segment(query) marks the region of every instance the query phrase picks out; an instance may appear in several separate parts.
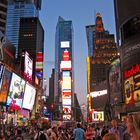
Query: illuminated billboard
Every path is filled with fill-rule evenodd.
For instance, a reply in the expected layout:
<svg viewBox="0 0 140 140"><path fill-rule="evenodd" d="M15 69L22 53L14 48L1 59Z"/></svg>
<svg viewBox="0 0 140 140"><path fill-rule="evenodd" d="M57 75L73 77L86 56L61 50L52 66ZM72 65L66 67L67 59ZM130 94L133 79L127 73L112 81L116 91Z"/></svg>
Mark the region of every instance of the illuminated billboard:
<svg viewBox="0 0 140 140"><path fill-rule="evenodd" d="M30 81L32 81L33 67L33 60L30 58L28 53L26 51L25 54L25 58L24 71L24 78Z"/></svg>
<svg viewBox="0 0 140 140"><path fill-rule="evenodd" d="M71 77L63 77L62 80L62 90L67 89L71 89Z"/></svg>
<svg viewBox="0 0 140 140"><path fill-rule="evenodd" d="M63 71L62 73L62 77L70 77L70 71Z"/></svg>
<svg viewBox="0 0 140 140"><path fill-rule="evenodd" d="M63 48L70 48L70 42L68 41L61 41L60 43L60 47Z"/></svg>
<svg viewBox="0 0 140 140"><path fill-rule="evenodd" d="M71 114L71 106L63 106L63 114Z"/></svg>
<svg viewBox="0 0 140 140"><path fill-rule="evenodd" d="M102 111L93 111L92 116L92 120L95 121L104 121L104 112Z"/></svg>
<svg viewBox="0 0 140 140"><path fill-rule="evenodd" d="M72 68L71 61L61 61L60 68L62 71L65 70L71 70Z"/></svg>
<svg viewBox="0 0 140 140"><path fill-rule="evenodd" d="M110 66L109 73L109 87L110 99L110 103L112 104L116 104L120 102L122 102L121 87L121 79L120 64L120 59L117 59L113 61Z"/></svg>
<svg viewBox="0 0 140 140"><path fill-rule="evenodd" d="M71 98L63 98L62 100L62 104L65 105L71 105Z"/></svg>
<svg viewBox="0 0 140 140"><path fill-rule="evenodd" d="M71 115L63 115L63 120L66 121L71 120Z"/></svg>
<svg viewBox="0 0 140 140"><path fill-rule="evenodd" d="M95 97L106 95L107 94L107 90L103 90L99 91L95 91L90 93L90 96L93 98L97 98Z"/></svg>
<svg viewBox="0 0 140 140"><path fill-rule="evenodd" d="M34 109L33 108L34 103L36 94L36 91L34 87L27 83L26 84L25 89L25 93L23 103L23 108L30 110Z"/></svg>
<svg viewBox="0 0 140 140"><path fill-rule="evenodd" d="M124 83L124 87L125 99L125 103L128 104L133 104L140 101L140 69L139 71L140 65L136 64L137 65L133 66L129 69L124 72L124 79L125 77Z"/></svg>
<svg viewBox="0 0 140 140"><path fill-rule="evenodd" d="M12 76L10 86L8 95L6 105L11 106L9 105L13 104L20 108L22 107L22 104L24 95L25 81L26 80L24 80L20 77L14 73L12 73Z"/></svg>
<svg viewBox="0 0 140 140"><path fill-rule="evenodd" d="M1 81L1 85L2 85L0 89L0 103L5 104L6 102L7 95L10 83L11 79L11 72L9 71L5 68L3 74L2 80Z"/></svg>
<svg viewBox="0 0 140 140"><path fill-rule="evenodd" d="M69 92L70 91L65 91L63 92L62 93L62 98L71 98L71 91Z"/></svg>
<svg viewBox="0 0 140 140"><path fill-rule="evenodd" d="M36 57L36 66L35 71L36 69L35 76L36 74L37 78L42 79L43 77L43 52L39 51L41 52L37 52Z"/></svg>
<svg viewBox="0 0 140 140"><path fill-rule="evenodd" d="M67 50L65 50L62 54L62 60L65 61L69 61L70 59L70 52Z"/></svg>

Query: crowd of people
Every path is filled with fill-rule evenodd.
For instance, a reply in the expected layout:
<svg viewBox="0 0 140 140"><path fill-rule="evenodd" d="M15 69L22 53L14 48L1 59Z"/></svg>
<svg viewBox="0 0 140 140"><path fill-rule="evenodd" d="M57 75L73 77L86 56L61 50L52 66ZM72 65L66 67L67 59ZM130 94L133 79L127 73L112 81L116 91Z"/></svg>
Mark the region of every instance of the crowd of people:
<svg viewBox="0 0 140 140"><path fill-rule="evenodd" d="M112 118L111 125L96 124L92 125L83 125L79 123L74 127L69 127L54 125L55 124L45 127L42 124L42 127L34 126L8 126L4 128L0 128L0 140L140 140L140 113L135 113L137 114L133 114L129 115L120 122L118 124L117 120L113 119Z"/></svg>

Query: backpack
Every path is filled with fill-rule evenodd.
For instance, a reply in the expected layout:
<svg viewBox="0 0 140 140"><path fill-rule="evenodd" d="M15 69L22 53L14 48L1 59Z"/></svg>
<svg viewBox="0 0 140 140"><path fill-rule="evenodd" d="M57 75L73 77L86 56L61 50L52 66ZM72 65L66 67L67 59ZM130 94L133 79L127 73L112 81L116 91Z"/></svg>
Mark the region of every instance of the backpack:
<svg viewBox="0 0 140 140"><path fill-rule="evenodd" d="M46 135L42 132L40 132L40 136L37 137L37 140L47 140Z"/></svg>

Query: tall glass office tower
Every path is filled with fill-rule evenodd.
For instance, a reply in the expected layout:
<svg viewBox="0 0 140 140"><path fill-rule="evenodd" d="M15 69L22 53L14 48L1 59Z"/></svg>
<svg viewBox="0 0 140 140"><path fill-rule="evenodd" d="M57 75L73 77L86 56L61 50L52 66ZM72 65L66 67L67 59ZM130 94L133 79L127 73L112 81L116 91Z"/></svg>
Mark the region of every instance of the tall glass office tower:
<svg viewBox="0 0 140 140"><path fill-rule="evenodd" d="M62 113L62 114L63 115L58 117L62 117L63 120L70 120L72 119L72 115L71 108L73 106L74 80L74 75L73 56L73 30L72 21L68 21L64 20L61 16L60 18L59 16L56 28L55 41L55 100L56 104L60 105L58 109L58 115ZM66 111L70 110L69 111L69 112Z"/></svg>
<svg viewBox="0 0 140 140"><path fill-rule="evenodd" d="M7 18L6 25L6 35L11 43L16 47L16 54L17 56L18 48L19 32L20 22L20 18L23 17L38 17L39 15L39 11L41 8L41 0L8 0Z"/></svg>
<svg viewBox="0 0 140 140"><path fill-rule="evenodd" d="M86 33L87 37L88 51L88 55L89 57L93 56L94 48L94 42L95 32L96 30L95 25L89 25L87 26L86 27Z"/></svg>

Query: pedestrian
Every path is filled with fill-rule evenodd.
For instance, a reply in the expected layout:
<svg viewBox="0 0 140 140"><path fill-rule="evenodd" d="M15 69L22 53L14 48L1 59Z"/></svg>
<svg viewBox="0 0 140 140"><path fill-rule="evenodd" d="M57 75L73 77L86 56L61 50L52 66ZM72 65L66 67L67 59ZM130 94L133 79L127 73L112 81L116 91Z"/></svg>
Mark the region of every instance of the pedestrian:
<svg viewBox="0 0 140 140"><path fill-rule="evenodd" d="M46 134L43 130L45 129L41 128L39 130L34 137L34 140L49 140L47 133Z"/></svg>
<svg viewBox="0 0 140 140"><path fill-rule="evenodd" d="M123 135L123 131L121 129L118 125L117 121L114 119L112 119L111 123L112 125L111 130L110 128L109 133L116 133L114 134L118 135L118 137L122 140Z"/></svg>
<svg viewBox="0 0 140 140"><path fill-rule="evenodd" d="M94 134L93 128L90 126L89 126L86 131L86 140L93 140Z"/></svg>
<svg viewBox="0 0 140 140"><path fill-rule="evenodd" d="M134 114L128 115L127 122L127 131L130 135L131 136L131 140L140 140L140 113L138 113Z"/></svg>
<svg viewBox="0 0 140 140"><path fill-rule="evenodd" d="M23 138L21 129L17 129L16 131L16 135L12 138L15 140L24 140L24 138Z"/></svg>
<svg viewBox="0 0 140 140"><path fill-rule="evenodd" d="M73 134L74 132L74 140L85 140L85 133L83 129L82 130L79 122L77 125L77 128L75 128Z"/></svg>
<svg viewBox="0 0 140 140"><path fill-rule="evenodd" d="M113 133L108 133L106 134L105 134L102 140L120 140L120 139L117 134Z"/></svg>
<svg viewBox="0 0 140 140"><path fill-rule="evenodd" d="M0 140L6 140L4 136L4 134L2 130L0 130Z"/></svg>

